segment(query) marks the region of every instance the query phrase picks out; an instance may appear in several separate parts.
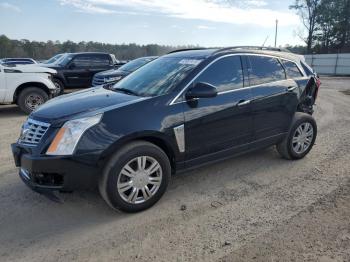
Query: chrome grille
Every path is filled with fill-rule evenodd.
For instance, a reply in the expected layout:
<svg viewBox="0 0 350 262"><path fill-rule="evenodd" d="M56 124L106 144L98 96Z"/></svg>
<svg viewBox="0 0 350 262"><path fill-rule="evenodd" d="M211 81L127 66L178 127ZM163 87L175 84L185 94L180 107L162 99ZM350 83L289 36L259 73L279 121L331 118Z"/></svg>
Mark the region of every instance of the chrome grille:
<svg viewBox="0 0 350 262"><path fill-rule="evenodd" d="M19 143L23 144L36 145L40 142L43 136L44 136L50 125L50 124L34 120L29 118L23 125L22 128L19 140Z"/></svg>
<svg viewBox="0 0 350 262"><path fill-rule="evenodd" d="M96 76L95 75L92 82L92 86L97 86L105 84L105 82L104 77Z"/></svg>

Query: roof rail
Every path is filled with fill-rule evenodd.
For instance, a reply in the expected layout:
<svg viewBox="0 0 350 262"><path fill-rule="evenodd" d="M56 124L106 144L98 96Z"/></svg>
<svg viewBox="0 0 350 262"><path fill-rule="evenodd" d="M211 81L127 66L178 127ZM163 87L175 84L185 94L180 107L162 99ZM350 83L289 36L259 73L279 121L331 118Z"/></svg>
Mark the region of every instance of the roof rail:
<svg viewBox="0 0 350 262"><path fill-rule="evenodd" d="M175 53L184 51L199 50L204 50L209 48L198 47L200 48L189 48L179 49L171 51L168 53L167 54Z"/></svg>
<svg viewBox="0 0 350 262"><path fill-rule="evenodd" d="M216 53L232 50L239 49L259 50L277 51L280 52L286 52L290 53L291 52L287 49L283 48L270 47L258 46L231 46L233 47L228 47L220 49L215 52Z"/></svg>

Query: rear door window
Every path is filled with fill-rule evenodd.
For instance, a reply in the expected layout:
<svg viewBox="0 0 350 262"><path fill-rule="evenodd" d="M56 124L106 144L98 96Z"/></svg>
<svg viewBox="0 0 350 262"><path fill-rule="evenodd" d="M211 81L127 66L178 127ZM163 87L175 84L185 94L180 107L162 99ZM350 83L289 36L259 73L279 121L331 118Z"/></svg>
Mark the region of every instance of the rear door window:
<svg viewBox="0 0 350 262"><path fill-rule="evenodd" d="M202 82L208 83L216 87L219 93L220 92L228 91L244 87L243 86L243 75L241 61L240 56L231 56L222 58L215 62L206 69L195 81L195 83Z"/></svg>
<svg viewBox="0 0 350 262"><path fill-rule="evenodd" d="M284 70L281 64L277 59L272 57L258 56L248 56L247 62L248 66L248 73L251 87L253 85L258 85L262 84L286 79L286 75Z"/></svg>
<svg viewBox="0 0 350 262"><path fill-rule="evenodd" d="M90 57L90 61L91 67L105 67L110 65L111 64L111 60L109 56L107 55L100 55L96 54L98 55L91 55Z"/></svg>
<svg viewBox="0 0 350 262"><path fill-rule="evenodd" d="M87 55L82 55L78 56L74 59L74 63L76 67L81 68L96 68L109 66L111 63L111 61L108 56L104 55L94 55L91 54Z"/></svg>
<svg viewBox="0 0 350 262"><path fill-rule="evenodd" d="M285 60L282 60L285 68L286 72L288 78L299 78L303 76L297 65L293 62Z"/></svg>

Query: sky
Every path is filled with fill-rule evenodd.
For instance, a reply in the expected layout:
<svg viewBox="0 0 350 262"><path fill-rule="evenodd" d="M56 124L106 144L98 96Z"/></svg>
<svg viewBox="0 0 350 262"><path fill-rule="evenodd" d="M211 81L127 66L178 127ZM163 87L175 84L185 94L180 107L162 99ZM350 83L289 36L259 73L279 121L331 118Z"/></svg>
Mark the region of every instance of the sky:
<svg viewBox="0 0 350 262"><path fill-rule="evenodd" d="M301 40L294 33L301 28L300 20L293 10L289 10L289 6L295 0L137 0L0 0L0 34L4 34L12 39L25 39L41 41L50 40L93 41L116 44L128 43L174 45L196 45L210 47L242 45L262 45L267 37L266 46L274 46L275 22L278 18L279 29L277 45L288 45L302 44Z"/></svg>

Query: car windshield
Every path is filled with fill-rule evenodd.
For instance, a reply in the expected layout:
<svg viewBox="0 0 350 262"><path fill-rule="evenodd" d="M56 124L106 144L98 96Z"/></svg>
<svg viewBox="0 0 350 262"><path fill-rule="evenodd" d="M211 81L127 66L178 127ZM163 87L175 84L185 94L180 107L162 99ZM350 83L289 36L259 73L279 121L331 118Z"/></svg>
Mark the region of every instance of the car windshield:
<svg viewBox="0 0 350 262"><path fill-rule="evenodd" d="M56 55L45 62L45 64L50 64L54 63L60 59L63 55L64 54L59 54L57 55Z"/></svg>
<svg viewBox="0 0 350 262"><path fill-rule="evenodd" d="M155 60L142 67L113 86L112 90L118 91L118 90L141 96L156 96L166 94L189 74L202 60L200 59L189 59L178 57L164 57Z"/></svg>
<svg viewBox="0 0 350 262"><path fill-rule="evenodd" d="M122 66L118 69L120 70L128 72L132 72L136 70L142 66L153 60L152 58L139 58L134 60L133 60Z"/></svg>
<svg viewBox="0 0 350 262"><path fill-rule="evenodd" d="M73 56L73 54L66 54L64 55L55 62L55 64L57 64L61 66L65 66L66 65L72 60Z"/></svg>

